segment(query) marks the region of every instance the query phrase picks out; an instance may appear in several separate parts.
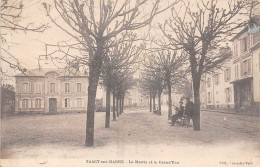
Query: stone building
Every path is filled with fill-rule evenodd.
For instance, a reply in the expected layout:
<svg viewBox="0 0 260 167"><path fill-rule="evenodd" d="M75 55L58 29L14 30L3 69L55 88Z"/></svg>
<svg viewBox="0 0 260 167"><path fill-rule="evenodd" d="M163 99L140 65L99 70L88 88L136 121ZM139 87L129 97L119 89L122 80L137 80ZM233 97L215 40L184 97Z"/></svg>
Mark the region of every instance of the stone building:
<svg viewBox="0 0 260 167"><path fill-rule="evenodd" d="M231 108L241 112L246 111L260 111L260 33L256 34L248 34L248 27L246 27L231 39L232 45L232 55L231 59L227 60L222 70L216 70L214 75L205 74L202 79L200 92L201 94L201 106L208 108Z"/></svg>
<svg viewBox="0 0 260 167"><path fill-rule="evenodd" d="M231 65L230 60L227 60L225 64L223 65L223 69L219 69L214 71L214 74L207 74L202 77L200 92L201 107L204 108L212 108L219 109L217 108L234 109L233 86L230 82L232 77L231 72Z"/></svg>
<svg viewBox="0 0 260 167"><path fill-rule="evenodd" d="M231 81L234 87L234 95L235 109L240 110L255 109L259 111L260 105L260 47L260 34L248 34L248 26L240 32L231 40L233 43L233 56L231 62L232 63L231 68L233 71L233 77Z"/></svg>
<svg viewBox="0 0 260 167"><path fill-rule="evenodd" d="M75 112L86 111L87 103L87 96L88 78L86 74L79 74L75 75L64 70L46 69L33 69L20 74L15 76L16 86L16 101L15 112L36 112L45 113L68 112Z"/></svg>

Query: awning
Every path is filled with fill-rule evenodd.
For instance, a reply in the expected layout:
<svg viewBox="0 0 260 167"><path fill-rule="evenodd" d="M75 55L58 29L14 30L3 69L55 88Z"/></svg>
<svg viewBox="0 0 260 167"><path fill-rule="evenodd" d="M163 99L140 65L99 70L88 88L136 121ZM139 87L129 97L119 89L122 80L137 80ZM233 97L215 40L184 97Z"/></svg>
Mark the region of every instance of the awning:
<svg viewBox="0 0 260 167"><path fill-rule="evenodd" d="M245 78L238 80L236 80L229 83L232 84L233 84L246 81L248 80L252 80L254 78L252 77L247 77L249 78Z"/></svg>

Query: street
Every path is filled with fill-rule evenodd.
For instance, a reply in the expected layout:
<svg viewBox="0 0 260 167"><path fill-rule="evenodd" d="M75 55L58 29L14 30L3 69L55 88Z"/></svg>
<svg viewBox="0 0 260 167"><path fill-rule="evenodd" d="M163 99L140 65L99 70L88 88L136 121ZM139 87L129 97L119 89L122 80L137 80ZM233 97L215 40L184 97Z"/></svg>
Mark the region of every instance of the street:
<svg viewBox="0 0 260 167"><path fill-rule="evenodd" d="M245 116L202 111L201 116L201 131L195 133L192 127L173 127L168 125L166 108L161 116L148 112L148 109L138 109L132 110L128 109L119 117L117 121L111 121L111 126L108 130L104 128L105 117L105 113L96 112L95 119L95 146L91 148L84 148L86 114L81 113L53 115L36 115L18 116L2 118L2 158L72 158L95 157L102 157L105 155L109 157L126 157L130 155L146 157L156 157L157 153L168 155L183 155L187 154L187 150L194 148L194 154L190 150L188 154L200 155L205 151L214 153L215 151L225 147L224 153L235 155L239 155L242 150L244 154L248 151L248 155L259 153L259 147L257 144L259 137L259 117ZM237 150L235 153L231 151L235 146Z"/></svg>

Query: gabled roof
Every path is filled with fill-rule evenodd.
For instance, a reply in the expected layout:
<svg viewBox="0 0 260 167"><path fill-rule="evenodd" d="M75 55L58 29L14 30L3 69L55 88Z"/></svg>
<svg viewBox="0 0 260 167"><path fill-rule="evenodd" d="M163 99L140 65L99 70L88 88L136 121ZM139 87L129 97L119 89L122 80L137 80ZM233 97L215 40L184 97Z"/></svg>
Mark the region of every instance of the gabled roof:
<svg viewBox="0 0 260 167"><path fill-rule="evenodd" d="M42 69L37 68L35 69L27 69L25 72L15 75L15 77L21 77L26 76L26 77L30 76L39 77L43 77L47 75L49 73L54 72L52 73L56 73L61 77L87 77L87 74L85 74L75 70L73 71L74 70L63 69L47 68L40 68Z"/></svg>

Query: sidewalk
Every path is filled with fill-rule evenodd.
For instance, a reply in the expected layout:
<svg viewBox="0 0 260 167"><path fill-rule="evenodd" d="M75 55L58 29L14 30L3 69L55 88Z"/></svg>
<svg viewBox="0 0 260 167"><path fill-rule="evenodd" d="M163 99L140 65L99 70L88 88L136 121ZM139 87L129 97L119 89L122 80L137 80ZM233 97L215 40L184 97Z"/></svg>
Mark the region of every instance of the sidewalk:
<svg viewBox="0 0 260 167"><path fill-rule="evenodd" d="M250 111L242 112L238 112L233 109L225 109L221 108L217 109L203 108L199 109L202 111L211 112L216 112L228 114L243 115L251 116L255 116L259 117L260 115L260 113L258 112L248 112Z"/></svg>

